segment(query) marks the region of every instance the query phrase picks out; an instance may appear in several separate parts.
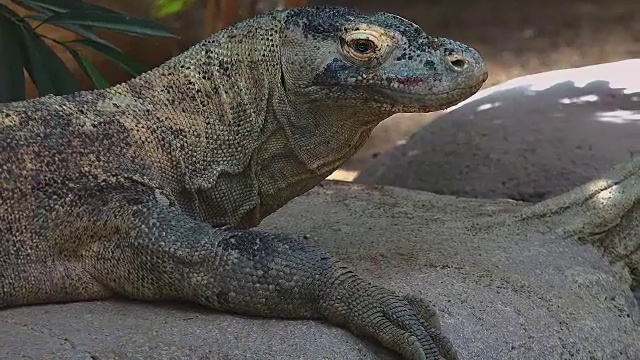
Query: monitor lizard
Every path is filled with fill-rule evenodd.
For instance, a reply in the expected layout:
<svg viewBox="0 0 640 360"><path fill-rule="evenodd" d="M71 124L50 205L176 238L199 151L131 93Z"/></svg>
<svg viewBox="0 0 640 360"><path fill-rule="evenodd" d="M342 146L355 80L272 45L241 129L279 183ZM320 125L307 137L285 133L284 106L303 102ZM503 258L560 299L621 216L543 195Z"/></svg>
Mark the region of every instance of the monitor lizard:
<svg viewBox="0 0 640 360"><path fill-rule="evenodd" d="M268 317L321 319L374 339L408 359L456 359L456 351L438 329L438 318L428 302L415 296L397 294L355 274L349 267L315 246L290 236L250 229L292 199L308 191L336 169L361 147L376 124L397 112L433 112L460 102L478 91L487 78L487 69L477 50L446 38L431 36L410 21L389 13L364 14L342 7L305 7L270 12L235 24L203 40L162 65L124 83L105 89L39 98L0 105L0 307L59 302L84 301L120 296L140 300L184 300L227 312Z"/></svg>

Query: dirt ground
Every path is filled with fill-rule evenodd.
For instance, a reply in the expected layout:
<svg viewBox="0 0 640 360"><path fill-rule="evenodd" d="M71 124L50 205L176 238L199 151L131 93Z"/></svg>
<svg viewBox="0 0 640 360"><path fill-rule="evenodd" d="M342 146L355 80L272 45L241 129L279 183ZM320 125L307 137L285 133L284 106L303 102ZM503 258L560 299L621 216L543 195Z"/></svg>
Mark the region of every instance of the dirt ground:
<svg viewBox="0 0 640 360"><path fill-rule="evenodd" d="M486 86L490 86L518 76L551 70L575 67L640 57L640 0L546 0L528 1L506 0L336 0L310 0L309 4L339 5L353 7L366 12L381 11L392 12L411 20L431 34L449 37L468 44L478 49L488 63L490 76Z"/></svg>
<svg viewBox="0 0 640 360"><path fill-rule="evenodd" d="M352 7L365 12L385 11L395 13L414 22L431 34L448 37L471 45L480 52L488 65L490 75L485 88L516 77L547 71L577 67L640 57L640 0L549 0L527 1L505 0L393 0L311 0L308 4L321 5L336 5ZM378 126L363 149L329 178L350 181L378 154L389 149L396 143L409 137L427 123L426 119L420 124L405 115L399 115Z"/></svg>
<svg viewBox="0 0 640 360"><path fill-rule="evenodd" d="M490 0L309 0L308 5L337 5L353 7L364 12L388 11L410 19L431 34L448 37L468 44L479 50L488 65L490 74L485 88L519 76L545 71L569 68L640 57L640 0L540 0L536 1ZM129 56L141 62L150 68L158 65L201 39L204 18L202 9L195 9L175 18L164 19L165 23L173 28L182 39L139 38L106 32L107 39L115 44ZM433 114L398 115L387 120L377 127L363 149L343 167L342 175L331 177L349 181L378 154L389 149L410 136L437 116ZM88 0L136 16L146 16L155 0L142 0L133 2L125 0ZM89 56L114 84L127 80L130 75L113 64L89 52ZM59 52L83 82L85 88L92 85L67 54ZM68 41L68 35L53 27L47 35ZM29 97L37 96L35 89L30 85Z"/></svg>
<svg viewBox="0 0 640 360"><path fill-rule="evenodd" d="M431 34L448 37L468 44L478 49L488 64L490 76L485 86L491 86L518 76L551 70L582 66L631 58L640 58L640 0L543 0L533 1L497 0L308 0L307 5L336 5L352 7L365 12L385 11L392 12L411 20ZM165 18L163 22L173 28L182 39L137 38L106 32L106 38L116 44L129 56L150 67L155 67L200 40L205 21L202 8L196 8L175 18ZM88 0L134 16L147 16L156 0L144 0L133 2L125 0ZM127 80L129 75L109 62L98 58L97 66L115 83ZM64 40L65 35L57 33L58 29L54 28L47 35ZM14 5L5 0L0 3Z"/></svg>

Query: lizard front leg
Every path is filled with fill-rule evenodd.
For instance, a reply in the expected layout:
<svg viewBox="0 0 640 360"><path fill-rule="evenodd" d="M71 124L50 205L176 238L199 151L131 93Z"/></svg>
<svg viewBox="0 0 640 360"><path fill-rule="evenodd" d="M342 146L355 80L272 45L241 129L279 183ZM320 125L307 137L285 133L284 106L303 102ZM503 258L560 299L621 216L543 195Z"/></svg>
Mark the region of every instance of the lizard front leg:
<svg viewBox="0 0 640 360"><path fill-rule="evenodd" d="M346 328L357 334L374 337L384 345L398 352L408 359L457 359L455 351L447 339L441 335L435 311L424 301L412 296L402 296L363 279L319 248L301 242L289 236L251 230L228 231L214 228L189 217L176 208L151 200L143 204L135 206L128 216L136 232L116 241L103 241L92 247L88 272L99 282L114 292L131 298L148 300L177 299L191 301L222 311L269 317L321 319Z"/></svg>

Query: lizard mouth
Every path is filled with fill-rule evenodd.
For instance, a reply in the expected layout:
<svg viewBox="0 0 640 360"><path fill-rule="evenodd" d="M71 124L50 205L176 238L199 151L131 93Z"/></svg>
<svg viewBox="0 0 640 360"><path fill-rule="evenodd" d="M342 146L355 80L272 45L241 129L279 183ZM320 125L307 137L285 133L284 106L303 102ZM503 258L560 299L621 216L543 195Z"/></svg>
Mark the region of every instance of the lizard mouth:
<svg viewBox="0 0 640 360"><path fill-rule="evenodd" d="M389 108L394 112L430 112L442 110L457 104L473 95L482 87L483 81L470 86L466 86L451 88L445 91L431 91L428 89L417 87L412 90L409 88L395 88L388 86L372 85L368 86L349 84L349 86L341 85L341 95L338 99L330 96L334 101L338 102L345 101L350 102L354 101L358 102L384 105ZM318 85L305 89L310 94L322 89L321 93L325 95L333 93L336 87L328 85ZM316 99L322 101L328 100L324 95ZM345 88L351 88L350 94L345 94Z"/></svg>
<svg viewBox="0 0 640 360"><path fill-rule="evenodd" d="M460 87L438 92L430 91L426 92L412 91L408 91L403 89L383 88L378 88L377 92L395 107L401 108L405 112L410 108L411 112L430 111L436 111L445 109L458 103L468 98L475 93L482 87L482 83L470 86Z"/></svg>
<svg viewBox="0 0 640 360"><path fill-rule="evenodd" d="M465 87L461 87L445 91L437 92L426 92L422 93L409 91L400 89L382 88L381 89L387 96L394 97L400 97L408 99L417 100L432 97L444 96L452 94L469 93L474 93L480 89L482 85L475 85L473 86Z"/></svg>

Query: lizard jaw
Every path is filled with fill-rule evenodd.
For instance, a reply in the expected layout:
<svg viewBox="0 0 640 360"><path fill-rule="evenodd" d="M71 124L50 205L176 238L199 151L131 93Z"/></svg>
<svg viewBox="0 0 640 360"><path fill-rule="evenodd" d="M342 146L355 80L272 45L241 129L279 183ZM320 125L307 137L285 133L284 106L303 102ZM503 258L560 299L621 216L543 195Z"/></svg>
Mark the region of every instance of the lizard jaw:
<svg viewBox="0 0 640 360"><path fill-rule="evenodd" d="M392 103L393 111L398 112L412 113L417 112L430 112L443 110L457 104L473 95L482 87L484 80L468 87L455 88L445 91L435 91L423 93L417 91L413 91L398 89L380 89L382 96L389 99L393 99Z"/></svg>

